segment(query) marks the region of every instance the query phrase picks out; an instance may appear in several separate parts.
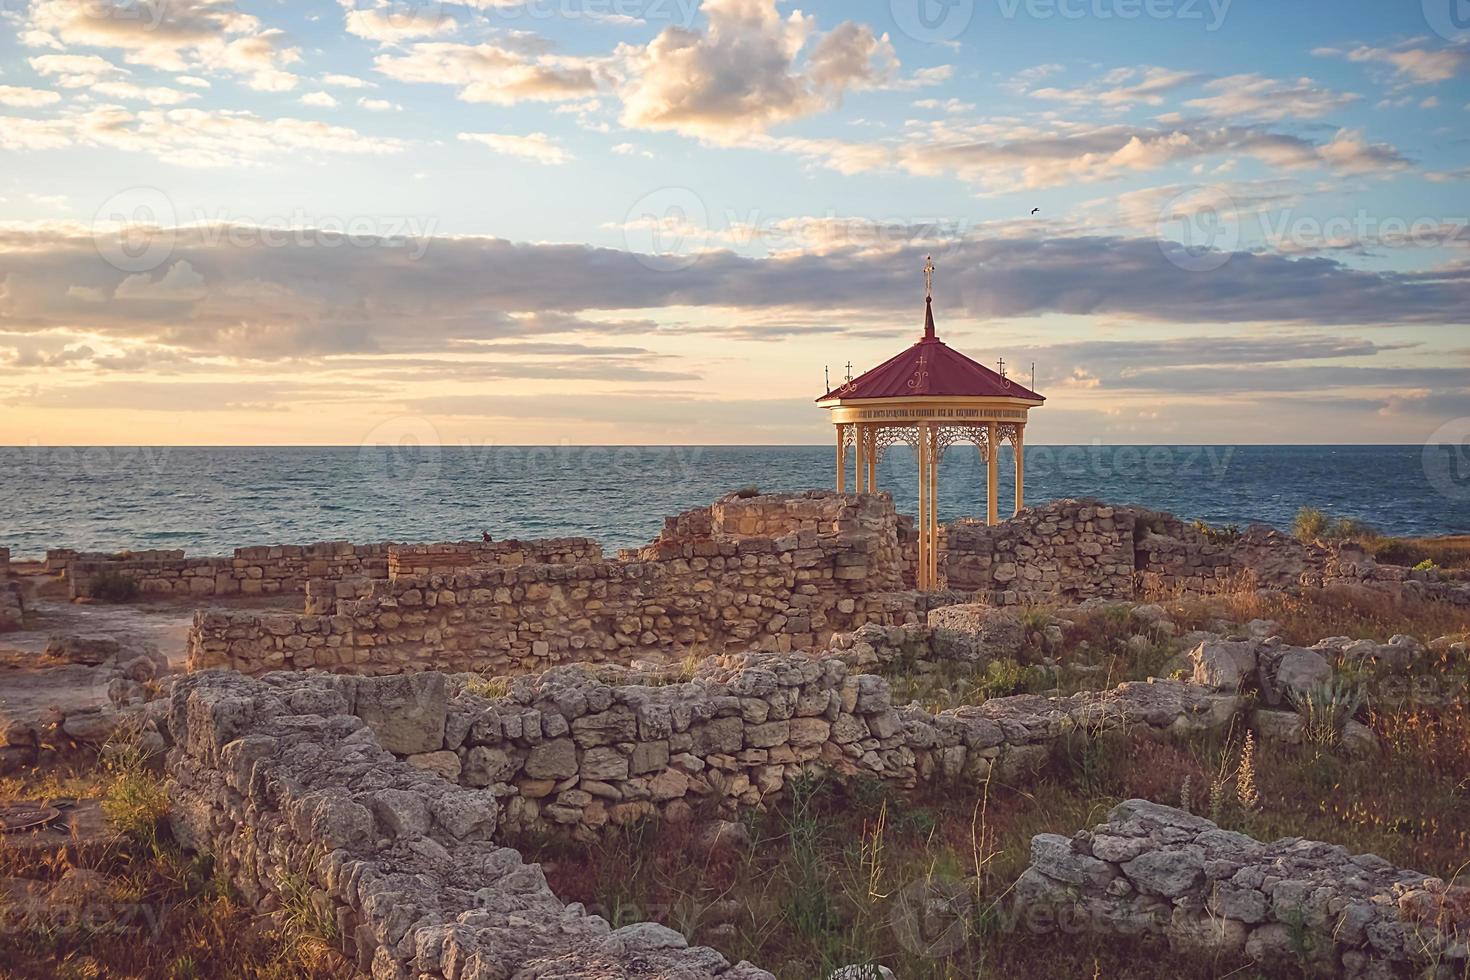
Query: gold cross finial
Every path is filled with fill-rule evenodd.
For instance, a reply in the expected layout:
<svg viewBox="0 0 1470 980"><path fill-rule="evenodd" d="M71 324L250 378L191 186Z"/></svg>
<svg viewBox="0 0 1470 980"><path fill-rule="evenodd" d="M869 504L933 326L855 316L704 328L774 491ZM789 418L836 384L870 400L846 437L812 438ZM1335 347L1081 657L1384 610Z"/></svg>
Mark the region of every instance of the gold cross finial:
<svg viewBox="0 0 1470 980"><path fill-rule="evenodd" d="M933 262L932 256L927 256L924 270L926 283L926 299L932 299L933 282L933 278L936 268Z"/></svg>

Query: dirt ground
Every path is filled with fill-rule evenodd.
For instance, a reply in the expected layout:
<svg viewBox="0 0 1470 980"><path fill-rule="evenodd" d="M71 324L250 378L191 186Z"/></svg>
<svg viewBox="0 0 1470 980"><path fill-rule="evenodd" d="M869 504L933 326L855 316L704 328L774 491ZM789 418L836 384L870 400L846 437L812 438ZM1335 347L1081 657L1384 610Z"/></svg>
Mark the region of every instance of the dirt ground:
<svg viewBox="0 0 1470 980"><path fill-rule="evenodd" d="M157 600L118 605L94 603L74 604L62 598L35 597L27 596L27 622L24 630L0 634L0 721L38 719L54 705L66 713L107 702L106 682L95 668L76 664L60 664L44 656L50 637L59 634L108 636L132 645L152 644L165 654L176 669L182 669L187 653L187 635L197 609L228 610L257 609L300 610L302 601L300 596L223 600Z"/></svg>

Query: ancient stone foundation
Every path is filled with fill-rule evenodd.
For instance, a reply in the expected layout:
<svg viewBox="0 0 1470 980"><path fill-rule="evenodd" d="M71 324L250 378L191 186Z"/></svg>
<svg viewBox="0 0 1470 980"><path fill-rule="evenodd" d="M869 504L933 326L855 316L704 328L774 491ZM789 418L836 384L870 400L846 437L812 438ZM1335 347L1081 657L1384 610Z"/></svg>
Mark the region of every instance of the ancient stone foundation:
<svg viewBox="0 0 1470 980"><path fill-rule="evenodd" d="M92 596L92 580L99 575L123 576L134 581L140 594L158 596L294 595L304 593L309 582L326 583L381 580L445 570L513 566L535 563L567 564L601 559L601 546L586 537L532 541L463 542L411 545L388 543L357 545L341 542L239 548L230 557L190 557L178 549L107 554L54 550L47 553L46 568L65 575L73 598Z"/></svg>
<svg viewBox="0 0 1470 980"><path fill-rule="evenodd" d="M1307 546L1266 526L1252 526L1237 537L1201 528L1170 515L1133 507L1112 507L1094 500L1063 500L1023 511L1011 520L993 526L963 521L948 527L945 569L949 588L976 593L999 605L1046 599L1129 598L1147 589L1202 594L1241 584L1257 587L1291 587L1315 578L1319 584L1330 555L1323 549Z"/></svg>
<svg viewBox="0 0 1470 980"><path fill-rule="evenodd" d="M1139 799L1116 806L1105 824L1069 838L1045 833L1032 840L1031 866L1015 887L1015 901L1027 910L1046 913L1035 918L1101 935L1163 935L1177 951L1200 955L1204 974L1212 958L1227 963L1245 956L1273 975L1305 969L1308 975L1380 980L1391 978L1448 978L1465 976L1470 925L1470 890L1420 873L1394 867L1374 854L1354 855L1338 846L1291 837L1268 843L1222 829L1202 817Z"/></svg>
<svg viewBox="0 0 1470 980"><path fill-rule="evenodd" d="M86 553L61 550L47 552L46 569L64 574L73 598L91 597L94 578L103 575L126 577L136 583L140 594L158 596L206 596L302 594L309 579L360 577L384 578L387 574L387 544L354 545L345 541L310 544L238 548L230 557L188 557L182 550L127 552L112 554Z"/></svg>
<svg viewBox="0 0 1470 980"><path fill-rule="evenodd" d="M366 598L336 601L335 615L200 614L190 638L193 667L226 666L253 674L273 669L322 667L345 672L377 674L419 669L535 672L562 661L625 662L641 657L666 659L736 650L782 651L814 648L835 633L868 622L918 622L931 601L901 591L895 513L888 495L858 496L816 493L728 499L671 520L663 535L647 548L614 561L539 563L465 569L375 582Z"/></svg>
<svg viewBox="0 0 1470 980"><path fill-rule="evenodd" d="M779 652L819 649L834 635L865 625L921 624L932 608L977 599L992 605L1132 597L1146 591L1197 595L1234 587L1292 587L1347 582L1470 603L1470 585L1435 582L1424 573L1379 567L1365 556L1307 546L1262 526L1226 536L1138 508L1115 508L1088 501L1057 501L994 527L962 523L948 528L948 590L924 593L902 590L913 571L902 524L887 494L856 496L813 492L770 496L734 495L671 519L653 544L603 561L595 543L582 539L466 545L388 546L382 576L355 573L352 561L304 585L306 614L201 613L190 636L190 662L195 668L230 667L251 675L282 668L377 674L426 669L531 674L563 662L626 663L748 651ZM308 562L303 574L322 570Z"/></svg>
<svg viewBox="0 0 1470 980"><path fill-rule="evenodd" d="M286 675L264 684L234 674L206 673L182 679L169 702L167 725L176 743L169 760L173 831L184 845L215 855L219 867L251 903L267 911L288 904L325 922L360 969L378 980L479 980L640 975L735 980L772 980L769 974L744 963L733 966L714 950L691 947L677 932L649 923L612 930L606 921L556 899L538 866L523 863L519 853L493 842L501 808L492 794L451 784L426 771L400 762L383 749L355 708L375 704L374 681L331 682Z"/></svg>
<svg viewBox="0 0 1470 980"><path fill-rule="evenodd" d="M10 572L10 552L8 548L0 548L0 632L18 629L22 625L25 611L23 592L20 583L12 579Z"/></svg>
<svg viewBox="0 0 1470 980"><path fill-rule="evenodd" d="M174 685L161 723L173 745L168 766L176 835L188 846L211 853L249 901L268 912L291 902L334 924L345 949L376 978L471 978L633 976L768 978L650 923L618 930L551 895L540 868L495 841L508 831L564 832L580 838L648 817L674 821L768 804L798 778L820 773L839 780L880 780L898 787L1026 782L1074 739L1094 740L1111 731L1158 738L1229 729L1248 701L1241 691L1257 677L1262 696L1306 677L1305 648L1282 648L1278 641L1205 639L1190 657L1201 683L1156 679L1063 697L1024 695L938 712L893 704L887 680L861 670L898 662L985 661L1013 653L1023 641L1016 616L991 606L936 608L927 626L865 626L815 653L741 653L683 666L568 666L492 685L477 677L424 672L378 677L287 670L254 679L218 670L187 675ZM1355 978L1406 977L1429 961L1464 970L1464 890L1323 844L1288 840L1265 845L1180 811L1132 800L1089 835L1036 837L1031 868L1013 890L1022 907L1048 913L1030 920L1101 932L1151 933L1207 957L1250 957L1272 970L1305 949L1325 973ZM1352 643L1323 643L1346 657Z"/></svg>

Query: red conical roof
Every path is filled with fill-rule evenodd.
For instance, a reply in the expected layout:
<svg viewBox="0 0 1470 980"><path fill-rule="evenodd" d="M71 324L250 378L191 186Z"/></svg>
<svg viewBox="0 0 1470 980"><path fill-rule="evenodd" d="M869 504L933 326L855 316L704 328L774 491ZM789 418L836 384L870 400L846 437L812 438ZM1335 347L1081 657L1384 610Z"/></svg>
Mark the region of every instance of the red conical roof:
<svg viewBox="0 0 1470 980"><path fill-rule="evenodd" d="M1015 398L1044 402L1044 397L951 348L936 337L931 299L926 301L924 337L905 351L821 397L817 401L932 396Z"/></svg>

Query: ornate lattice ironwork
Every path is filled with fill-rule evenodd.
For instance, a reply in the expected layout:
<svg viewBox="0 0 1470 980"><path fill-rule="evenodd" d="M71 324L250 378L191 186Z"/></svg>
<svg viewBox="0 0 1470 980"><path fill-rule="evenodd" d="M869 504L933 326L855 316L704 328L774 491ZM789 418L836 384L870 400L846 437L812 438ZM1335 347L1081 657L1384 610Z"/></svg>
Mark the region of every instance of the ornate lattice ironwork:
<svg viewBox="0 0 1470 980"><path fill-rule="evenodd" d="M961 442L970 442L978 447L982 460L987 459L988 443L988 429L985 425L973 424L947 424L936 427L936 456L941 459L948 448Z"/></svg>
<svg viewBox="0 0 1470 980"><path fill-rule="evenodd" d="M1020 429L1016 424L1004 423L998 426L998 436L1001 443L1008 441L1015 447L1020 437Z"/></svg>
<svg viewBox="0 0 1470 980"><path fill-rule="evenodd" d="M880 465L888 449L900 443L904 443L916 449L919 443L918 427L913 425L900 425L888 426L877 427L874 434L874 451L876 460Z"/></svg>
<svg viewBox="0 0 1470 980"><path fill-rule="evenodd" d="M856 425L852 424L843 424L838 426L842 444L845 447L856 447Z"/></svg>

